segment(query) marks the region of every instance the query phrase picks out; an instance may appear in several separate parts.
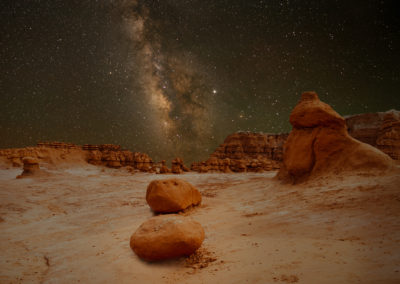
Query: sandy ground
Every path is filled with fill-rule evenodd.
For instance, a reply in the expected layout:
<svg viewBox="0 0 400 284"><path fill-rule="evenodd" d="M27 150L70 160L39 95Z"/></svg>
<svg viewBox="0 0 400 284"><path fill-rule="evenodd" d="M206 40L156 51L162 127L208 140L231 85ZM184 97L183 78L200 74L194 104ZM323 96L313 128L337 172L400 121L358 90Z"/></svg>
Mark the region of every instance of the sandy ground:
<svg viewBox="0 0 400 284"><path fill-rule="evenodd" d="M50 175L45 177L16 179L21 169L0 169L0 244L1 248L0 267L0 283L400 283L400 174L394 173L381 178L356 176L338 179L324 179L301 185L283 185L273 180L274 172L259 174L204 174L190 173L178 176L195 185L203 193L203 204L183 214L203 224L207 237L198 253L189 259L181 259L159 263L147 263L140 260L129 247L130 236L141 223L153 215L145 201L146 187L151 180L166 178L170 176L139 173L133 175L124 170L103 169L89 165L70 169L50 170Z"/></svg>

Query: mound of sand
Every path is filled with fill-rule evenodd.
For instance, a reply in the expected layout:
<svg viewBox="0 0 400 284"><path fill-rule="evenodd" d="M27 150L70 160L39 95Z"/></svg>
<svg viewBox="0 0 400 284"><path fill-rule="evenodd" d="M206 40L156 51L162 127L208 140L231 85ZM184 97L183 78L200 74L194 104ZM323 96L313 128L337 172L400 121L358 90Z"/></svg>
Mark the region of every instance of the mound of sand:
<svg viewBox="0 0 400 284"><path fill-rule="evenodd" d="M356 140L349 135L346 128L345 120L327 104L320 101L315 92L306 92L302 94L301 99L292 112L290 116L290 122L293 128L284 146L283 165L278 174L279 179L295 183L300 182L315 176L336 174L344 172L354 172L372 174L379 174L393 167L393 162L390 157L373 147Z"/></svg>

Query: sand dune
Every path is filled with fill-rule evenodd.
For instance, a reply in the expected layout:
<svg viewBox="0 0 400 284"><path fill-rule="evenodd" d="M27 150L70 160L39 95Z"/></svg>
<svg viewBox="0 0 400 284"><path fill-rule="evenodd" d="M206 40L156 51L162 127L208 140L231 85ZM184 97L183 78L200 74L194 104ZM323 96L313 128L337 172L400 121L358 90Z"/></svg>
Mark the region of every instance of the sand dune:
<svg viewBox="0 0 400 284"><path fill-rule="evenodd" d="M0 240L1 246L1 283L400 283L400 175L398 171L382 177L355 176L332 179L321 179L299 185L283 185L274 179L275 172L238 174L205 174L189 173L179 176L198 188L203 196L203 205L182 213L201 223L206 233L206 239L197 254L189 258L157 263L147 263L139 259L129 247L130 236L141 223L153 215L145 201L146 188L150 181L167 177L143 173L133 175L123 170L105 169L90 165L74 169L48 170L49 176L36 178L14 179L21 171L17 169L0 170L1 230Z"/></svg>

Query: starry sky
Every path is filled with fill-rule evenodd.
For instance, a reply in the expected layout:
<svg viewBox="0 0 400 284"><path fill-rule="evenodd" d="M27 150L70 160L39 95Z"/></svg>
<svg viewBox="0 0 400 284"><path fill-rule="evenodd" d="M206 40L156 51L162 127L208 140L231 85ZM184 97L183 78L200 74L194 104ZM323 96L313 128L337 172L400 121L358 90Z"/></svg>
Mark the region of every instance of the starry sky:
<svg viewBox="0 0 400 284"><path fill-rule="evenodd" d="M289 115L303 91L315 90L322 100L330 104L342 115L400 109L400 11L396 1L377 1L247 0L98 0L7 0L0 3L1 14L0 59L0 148L34 145L39 141L61 141L83 144L113 143L122 145L126 149L148 153L154 160L169 159L181 155L187 163L206 159L228 134L241 130L248 131L277 133L290 131Z"/></svg>

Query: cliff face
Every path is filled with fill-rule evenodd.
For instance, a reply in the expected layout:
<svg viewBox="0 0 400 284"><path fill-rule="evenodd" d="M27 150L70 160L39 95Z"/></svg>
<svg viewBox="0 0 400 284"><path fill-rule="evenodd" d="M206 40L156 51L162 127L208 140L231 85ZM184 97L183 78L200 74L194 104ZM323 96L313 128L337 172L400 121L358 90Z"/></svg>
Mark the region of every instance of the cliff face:
<svg viewBox="0 0 400 284"><path fill-rule="evenodd" d="M192 164L192 170L202 172L214 171L229 172L242 172L249 171L256 172L260 171L278 169L283 154L282 149L288 134L269 134L245 132L240 132L229 135L225 140L224 143L220 145L207 161Z"/></svg>
<svg viewBox="0 0 400 284"><path fill-rule="evenodd" d="M227 158L232 159L255 159L260 156L276 161L280 161L282 158L282 148L288 134L269 134L245 132L240 132L229 135L226 139L223 144L221 144L211 156L219 159L223 159Z"/></svg>
<svg viewBox="0 0 400 284"><path fill-rule="evenodd" d="M385 153L395 160L400 160L400 111L395 110L391 110L386 112L372 113L355 115L346 117L346 122L349 134L353 137L362 142L372 145Z"/></svg>

